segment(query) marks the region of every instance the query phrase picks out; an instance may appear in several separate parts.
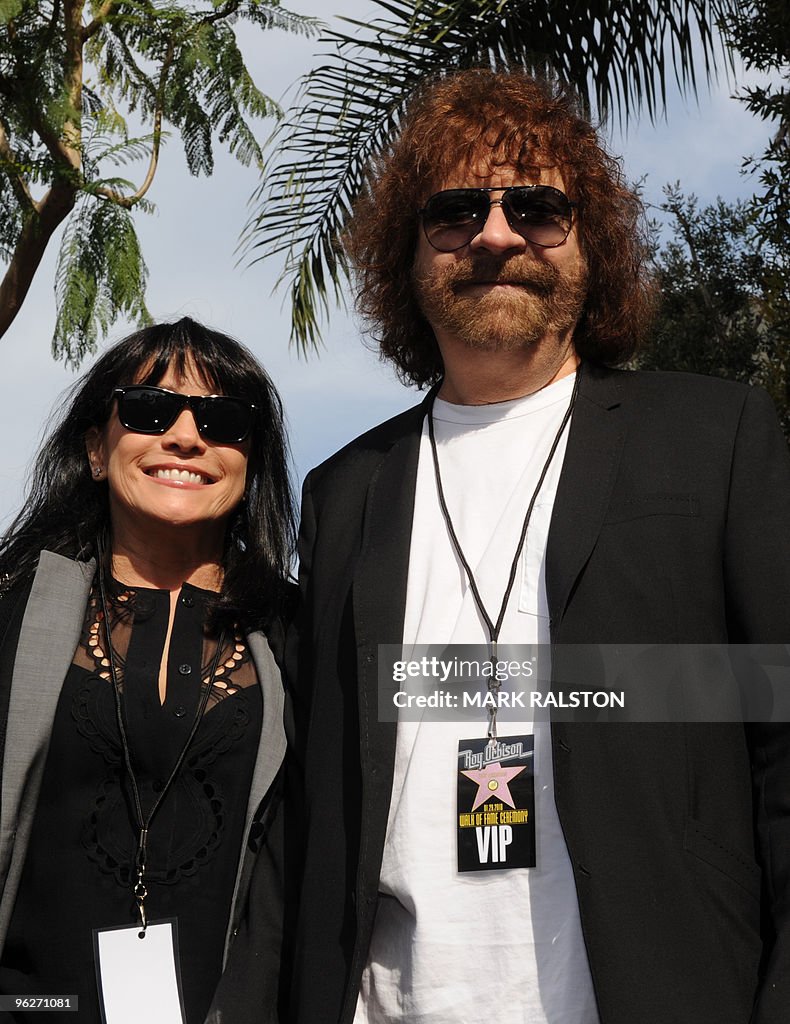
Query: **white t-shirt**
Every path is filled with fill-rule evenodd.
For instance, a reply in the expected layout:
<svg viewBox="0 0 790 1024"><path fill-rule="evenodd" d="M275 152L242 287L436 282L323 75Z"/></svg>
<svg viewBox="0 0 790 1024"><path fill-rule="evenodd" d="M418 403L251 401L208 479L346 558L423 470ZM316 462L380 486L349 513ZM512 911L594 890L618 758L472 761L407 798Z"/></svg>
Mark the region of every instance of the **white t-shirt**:
<svg viewBox="0 0 790 1024"><path fill-rule="evenodd" d="M486 718L481 711L479 721L399 722L393 785L380 883L379 906L355 1015L355 1024L456 1024L486 1020L502 1024L599 1024L582 933L572 871L554 802L550 729L547 722L500 722L499 739L527 733L535 736L535 808L537 864L534 868L458 873L455 834L458 740L485 734ZM527 507L569 401L575 380L571 375L526 398L487 406L459 406L436 400L434 418L442 481L452 522L491 619L496 620ZM410 554L404 632L404 658L413 644L486 644L487 633L441 515L426 422L420 450ZM545 578L545 552L553 504L565 450L567 428L536 500L499 643L549 643Z"/></svg>

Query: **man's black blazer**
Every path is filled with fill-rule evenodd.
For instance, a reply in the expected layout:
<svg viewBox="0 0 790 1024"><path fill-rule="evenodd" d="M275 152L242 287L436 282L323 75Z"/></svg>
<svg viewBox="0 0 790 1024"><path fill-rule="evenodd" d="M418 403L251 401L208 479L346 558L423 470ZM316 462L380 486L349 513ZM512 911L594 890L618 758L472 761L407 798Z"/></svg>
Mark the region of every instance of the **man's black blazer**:
<svg viewBox="0 0 790 1024"><path fill-rule="evenodd" d="M790 1004L790 727L743 724L552 724L556 801L574 872L583 929L602 1024L785 1024ZM790 458L769 399L759 390L691 375L614 371L586 366L568 440L548 541L546 577L553 644L647 643L790 643ZM300 863L301 907L295 930L295 968L288 1020L298 1024L351 1022L374 919L393 771L396 726L377 721L377 645L401 642L419 440L425 408L419 406L363 435L310 474L305 484L300 552L305 619L301 642L302 669L293 693L297 732L295 750L306 798L305 830L290 863Z"/></svg>

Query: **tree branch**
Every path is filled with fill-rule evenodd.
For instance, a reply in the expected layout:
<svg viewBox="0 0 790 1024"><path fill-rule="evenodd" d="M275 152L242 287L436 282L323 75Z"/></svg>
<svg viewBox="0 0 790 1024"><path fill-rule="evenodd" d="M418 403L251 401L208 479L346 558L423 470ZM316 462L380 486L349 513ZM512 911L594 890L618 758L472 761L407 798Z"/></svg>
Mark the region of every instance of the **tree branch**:
<svg viewBox="0 0 790 1024"><path fill-rule="evenodd" d="M0 335L4 334L14 320L26 297L52 235L73 209L80 184L82 162L81 155L81 123L83 66L82 15L85 0L66 0L63 6L64 17L65 59L63 71L63 85L70 111L60 133L52 129L41 111L32 110L32 119L37 133L60 169L55 172L55 181L42 200L31 207L27 201L23 226L5 275L0 285ZM4 131L3 139L8 149L8 140Z"/></svg>
<svg viewBox="0 0 790 1024"><path fill-rule="evenodd" d="M24 103L31 124L56 164L63 165L70 169L79 170L81 163L79 154L66 145L59 135L49 127L42 112L33 105L33 96L21 96L16 82L11 77L0 75L0 95L4 96L12 103L19 103L21 99L28 101Z"/></svg>
<svg viewBox="0 0 790 1024"><path fill-rule="evenodd" d="M26 218L7 271L0 285L0 337L4 334L13 322L23 303L43 257L46 247L55 231L72 210L76 199L76 187L60 181L52 187L33 211Z"/></svg>
<svg viewBox="0 0 790 1024"><path fill-rule="evenodd" d="M106 0L102 6L94 19L86 26L82 30L82 41L85 42L98 32L111 13L115 4L115 0Z"/></svg>
<svg viewBox="0 0 790 1024"><path fill-rule="evenodd" d="M74 119L67 118L63 127L63 138L66 145L77 157L78 161L77 167L81 167L81 153L82 137L81 130L83 63L82 14L84 7L84 0L68 0L64 5L65 36L66 52L64 67L64 86L70 109L75 114Z"/></svg>
<svg viewBox="0 0 790 1024"><path fill-rule="evenodd" d="M161 141L162 109L157 107L154 118L154 124L152 152L147 173L145 178L140 186L133 195L127 196L108 188L102 187L95 190L95 194L125 209L129 209L143 197L151 186L157 170Z"/></svg>
<svg viewBox="0 0 790 1024"><path fill-rule="evenodd" d="M111 189L102 187L96 190L96 194L121 207L129 209L145 195L153 182L157 169L161 144L162 124L164 109L167 79L174 56L174 45L171 39L161 68L159 81L156 94L153 129L152 151L148 169L145 178L140 186L132 196L126 196Z"/></svg>
<svg viewBox="0 0 790 1024"><path fill-rule="evenodd" d="M46 30L40 52L39 63L44 60L55 37L57 31L60 14L60 0L54 0L49 25Z"/></svg>
<svg viewBox="0 0 790 1024"><path fill-rule="evenodd" d="M30 192L25 178L14 169L19 165L16 156L11 148L5 127L0 121L0 158L15 170L8 174L15 195L21 207L29 212L36 211L36 204Z"/></svg>
<svg viewBox="0 0 790 1024"><path fill-rule="evenodd" d="M69 169L79 172L81 167L81 157L79 152L68 145L49 127L40 111L33 111L31 117L36 132L41 139L50 154L57 164L64 165Z"/></svg>
<svg viewBox="0 0 790 1024"><path fill-rule="evenodd" d="M55 163L65 170L81 174L82 161L81 154L81 128L79 118L82 102L82 74L83 68L82 43L79 37L83 0L72 0L64 6L65 24L66 58L63 75L64 88L70 105L77 115L77 120L66 119L61 135L51 128L41 110L31 107L29 116L33 127Z"/></svg>
<svg viewBox="0 0 790 1024"><path fill-rule="evenodd" d="M241 0L228 0L223 6L211 14L199 19L198 24L203 25L213 24L226 19L234 14L241 5Z"/></svg>

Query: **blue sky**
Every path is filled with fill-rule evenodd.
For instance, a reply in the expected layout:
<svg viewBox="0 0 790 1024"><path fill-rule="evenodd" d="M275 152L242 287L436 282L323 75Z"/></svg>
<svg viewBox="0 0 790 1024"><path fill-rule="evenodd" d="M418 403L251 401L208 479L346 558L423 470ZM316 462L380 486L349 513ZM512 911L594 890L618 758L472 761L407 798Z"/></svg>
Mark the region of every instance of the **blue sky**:
<svg viewBox="0 0 790 1024"><path fill-rule="evenodd" d="M138 215L137 224L150 272L148 303L154 318L167 321L187 314L244 341L266 366L283 396L290 429L295 479L300 482L307 470L366 428L414 403L418 394L402 385L365 345L352 315L333 314L322 354L306 360L288 347L289 326L285 292L273 293L278 265L237 266L236 245L247 215L247 201L256 184L256 174L218 150L215 174L211 179L190 178L177 140L165 146L158 177L148 197L158 206L154 216ZM662 185L679 180L683 188L708 203L720 195L730 200L753 192L753 183L739 173L743 156L762 150L767 134L765 125L748 115L742 104L731 98L734 86L723 78L709 90L702 86L698 102L671 94L667 118L652 126L646 118L630 126L627 135L613 131L609 148L623 155L626 172L633 181L643 178L647 201L660 203ZM0 523L7 522L22 500L28 466L65 388L78 376L51 358L50 345L55 313L53 290L56 249L54 243L16 321L1 343L4 349L0 385L0 418L6 443L0 453ZM315 64L318 42L272 31L258 35L244 48L258 86L280 100L300 73ZM372 16L375 8L365 0L293 0L285 6L330 21L327 10L363 20ZM116 340L129 331L129 324L117 324L103 344Z"/></svg>

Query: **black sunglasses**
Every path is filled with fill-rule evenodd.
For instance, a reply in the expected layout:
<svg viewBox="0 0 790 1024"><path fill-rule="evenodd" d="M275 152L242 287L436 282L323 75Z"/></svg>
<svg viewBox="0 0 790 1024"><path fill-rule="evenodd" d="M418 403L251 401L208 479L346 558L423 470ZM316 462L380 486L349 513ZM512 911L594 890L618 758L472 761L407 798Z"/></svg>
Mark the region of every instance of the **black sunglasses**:
<svg viewBox="0 0 790 1024"><path fill-rule="evenodd" d="M452 252L468 244L482 231L492 206L501 205L510 229L532 244L547 248L559 246L566 240L572 228L574 203L559 189L546 185L522 185L503 188L464 188L443 190L431 196L419 212L426 238L433 248L441 252ZM489 199L492 192L503 192L501 199Z"/></svg>
<svg viewBox="0 0 790 1024"><path fill-rule="evenodd" d="M191 410L200 436L206 440L221 444L237 444L247 439L252 425L252 413L255 407L252 403L244 399L225 396L191 396L150 385L132 385L115 389L112 396L117 399L118 418L125 428L136 433L155 435L163 434L176 420L186 406Z"/></svg>

